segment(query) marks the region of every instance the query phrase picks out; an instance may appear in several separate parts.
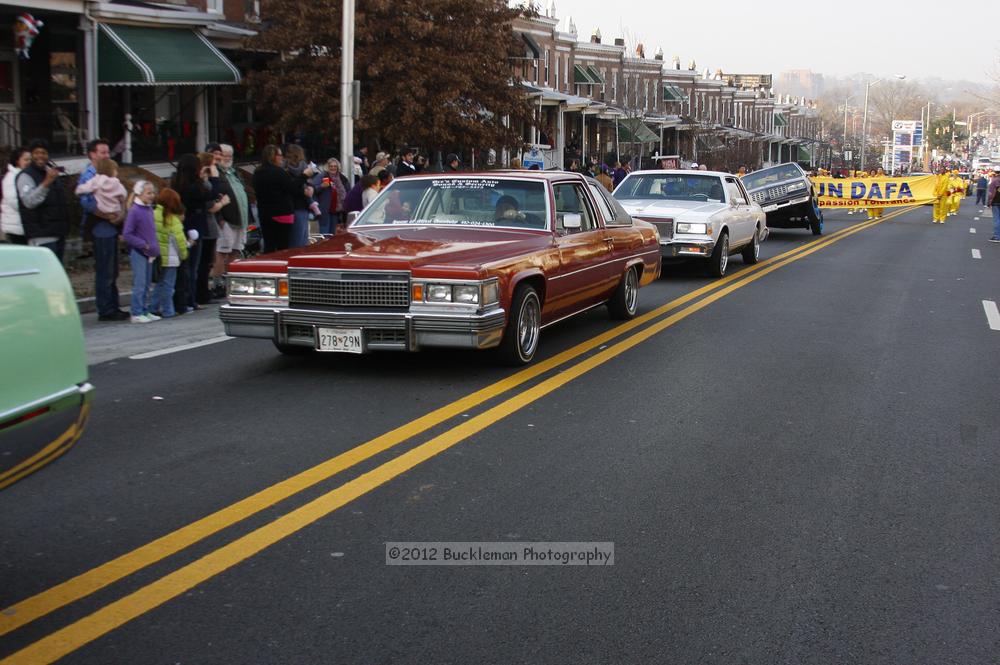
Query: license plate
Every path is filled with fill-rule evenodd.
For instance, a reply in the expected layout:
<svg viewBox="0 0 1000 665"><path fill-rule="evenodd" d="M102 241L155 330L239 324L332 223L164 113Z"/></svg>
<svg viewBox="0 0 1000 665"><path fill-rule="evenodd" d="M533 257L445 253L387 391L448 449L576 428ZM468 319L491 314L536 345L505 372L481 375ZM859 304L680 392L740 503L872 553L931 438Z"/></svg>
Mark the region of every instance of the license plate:
<svg viewBox="0 0 1000 665"><path fill-rule="evenodd" d="M762 210L765 212L770 212L776 210L777 210L778 206L777 204L771 204L773 205L768 205L763 207Z"/></svg>
<svg viewBox="0 0 1000 665"><path fill-rule="evenodd" d="M355 353L359 354L363 352L362 343L362 329L318 328L317 333L317 337L318 341L317 350L323 352L334 352Z"/></svg>

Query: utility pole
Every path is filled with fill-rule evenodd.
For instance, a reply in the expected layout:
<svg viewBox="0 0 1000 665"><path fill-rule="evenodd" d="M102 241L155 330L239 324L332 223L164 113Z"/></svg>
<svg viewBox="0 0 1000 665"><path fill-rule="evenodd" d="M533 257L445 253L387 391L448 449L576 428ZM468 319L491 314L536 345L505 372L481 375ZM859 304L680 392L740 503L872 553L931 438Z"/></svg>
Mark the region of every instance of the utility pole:
<svg viewBox="0 0 1000 665"><path fill-rule="evenodd" d="M354 62L355 0L343 0L341 67L341 97L340 104L341 118L340 137L341 173L348 177L349 181L353 184L353 155L354 111L355 107Z"/></svg>

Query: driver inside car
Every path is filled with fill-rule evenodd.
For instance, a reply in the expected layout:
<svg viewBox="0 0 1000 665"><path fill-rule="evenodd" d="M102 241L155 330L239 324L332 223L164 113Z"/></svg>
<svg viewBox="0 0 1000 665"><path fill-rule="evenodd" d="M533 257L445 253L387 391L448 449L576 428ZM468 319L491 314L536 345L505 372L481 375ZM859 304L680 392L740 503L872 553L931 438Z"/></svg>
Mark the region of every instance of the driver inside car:
<svg viewBox="0 0 1000 665"><path fill-rule="evenodd" d="M525 215L519 211L518 204L515 198L509 195L503 195L497 200L495 211L495 221L502 222L521 222L525 220Z"/></svg>

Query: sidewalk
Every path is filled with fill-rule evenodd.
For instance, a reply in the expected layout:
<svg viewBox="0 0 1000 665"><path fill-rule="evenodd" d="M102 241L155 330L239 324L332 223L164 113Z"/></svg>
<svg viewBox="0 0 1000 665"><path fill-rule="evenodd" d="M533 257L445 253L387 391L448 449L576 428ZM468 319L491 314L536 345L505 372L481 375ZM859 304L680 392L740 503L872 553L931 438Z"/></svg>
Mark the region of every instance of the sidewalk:
<svg viewBox="0 0 1000 665"><path fill-rule="evenodd" d="M96 313L82 314L88 364L93 365L117 359L220 338L224 336L224 330L218 314L219 304L205 305L201 310L147 324L133 324L129 322L98 322Z"/></svg>

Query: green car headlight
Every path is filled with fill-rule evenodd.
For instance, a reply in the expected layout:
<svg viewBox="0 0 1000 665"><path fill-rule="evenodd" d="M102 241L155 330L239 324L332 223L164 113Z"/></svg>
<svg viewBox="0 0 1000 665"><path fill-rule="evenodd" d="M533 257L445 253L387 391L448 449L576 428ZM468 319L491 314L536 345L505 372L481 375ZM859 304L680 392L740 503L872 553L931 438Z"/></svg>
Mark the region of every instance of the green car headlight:
<svg viewBox="0 0 1000 665"><path fill-rule="evenodd" d="M453 302L461 304L479 304L480 298L480 285L476 284L470 284L468 285L455 285L453 288Z"/></svg>
<svg viewBox="0 0 1000 665"><path fill-rule="evenodd" d="M707 224L703 223L677 223L676 228L676 233L687 234L699 234L703 235L707 233Z"/></svg>
<svg viewBox="0 0 1000 665"><path fill-rule="evenodd" d="M426 291L426 302L452 302L452 289L451 285L441 284L429 284Z"/></svg>
<svg viewBox="0 0 1000 665"><path fill-rule="evenodd" d="M255 285L253 279L245 278L229 277L228 291L230 295L254 295Z"/></svg>

